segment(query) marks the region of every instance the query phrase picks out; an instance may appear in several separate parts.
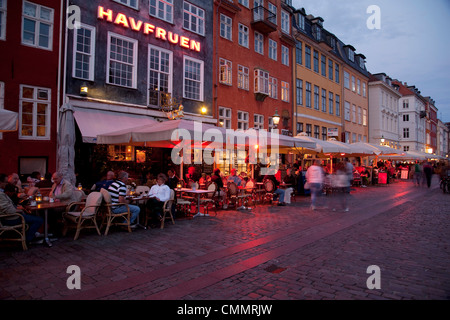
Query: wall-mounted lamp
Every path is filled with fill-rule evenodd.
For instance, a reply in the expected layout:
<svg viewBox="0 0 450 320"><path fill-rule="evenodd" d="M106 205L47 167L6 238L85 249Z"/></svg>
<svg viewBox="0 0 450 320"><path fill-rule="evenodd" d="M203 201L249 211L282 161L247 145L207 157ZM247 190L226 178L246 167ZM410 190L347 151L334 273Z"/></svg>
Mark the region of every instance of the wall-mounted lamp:
<svg viewBox="0 0 450 320"><path fill-rule="evenodd" d="M86 83L87 82L83 82L83 83L80 88L80 95L83 96L87 96L88 94L88 87Z"/></svg>
<svg viewBox="0 0 450 320"><path fill-rule="evenodd" d="M201 109L201 113L202 115L206 115L207 111L207 108L203 106Z"/></svg>
<svg viewBox="0 0 450 320"><path fill-rule="evenodd" d="M280 117L281 118L277 111L278 110L276 110L274 115L272 117L273 123L275 126L279 126L278 125L280 121Z"/></svg>
<svg viewBox="0 0 450 320"><path fill-rule="evenodd" d="M385 141L385 139L383 135L382 138L380 140L382 145L384 145Z"/></svg>

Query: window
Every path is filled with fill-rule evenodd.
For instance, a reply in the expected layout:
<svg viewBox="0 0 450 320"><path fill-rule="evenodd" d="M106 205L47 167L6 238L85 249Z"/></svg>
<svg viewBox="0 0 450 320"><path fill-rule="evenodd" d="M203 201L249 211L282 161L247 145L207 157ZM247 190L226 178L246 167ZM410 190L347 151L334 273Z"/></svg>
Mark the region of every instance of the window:
<svg viewBox="0 0 450 320"><path fill-rule="evenodd" d="M322 89L322 110L323 112L327 112L327 107L326 103L327 99L326 94L326 90L324 89Z"/></svg>
<svg viewBox="0 0 450 320"><path fill-rule="evenodd" d="M356 77L352 76L352 91L355 92L356 90L355 78Z"/></svg>
<svg viewBox="0 0 450 320"><path fill-rule="evenodd" d="M350 76L348 72L344 71L344 86L345 88L350 89Z"/></svg>
<svg viewBox="0 0 450 320"><path fill-rule="evenodd" d="M282 84L281 93L281 97L282 101L289 102L289 83L282 81L281 84Z"/></svg>
<svg viewBox="0 0 450 320"><path fill-rule="evenodd" d="M73 67L72 76L78 78L94 81L94 70L95 48L95 28L90 26L85 25L81 25L79 29L74 29L74 47L73 52L74 56L73 61Z"/></svg>
<svg viewBox="0 0 450 320"><path fill-rule="evenodd" d="M275 125L273 123L273 119L274 118L270 117L268 119L268 130L269 132L273 132L275 128Z"/></svg>
<svg viewBox="0 0 450 320"><path fill-rule="evenodd" d="M320 139L320 126L315 125L314 128L314 138L319 139Z"/></svg>
<svg viewBox="0 0 450 320"><path fill-rule="evenodd" d="M407 99L406 98L403 102L403 109L409 109L409 100Z"/></svg>
<svg viewBox="0 0 450 320"><path fill-rule="evenodd" d="M360 94L361 94L361 83L360 79L357 79L357 93Z"/></svg>
<svg viewBox="0 0 450 320"><path fill-rule="evenodd" d="M232 39L232 19L226 15L220 14L220 36L231 41Z"/></svg>
<svg viewBox="0 0 450 320"><path fill-rule="evenodd" d="M184 28L188 30L201 35L205 35L205 12L204 10L185 1L184 2Z"/></svg>
<svg viewBox="0 0 450 320"><path fill-rule="evenodd" d="M54 10L46 7L29 2L24 1L23 5L22 24L22 44L44 49L52 50L52 38L53 30Z"/></svg>
<svg viewBox="0 0 450 320"><path fill-rule="evenodd" d="M333 113L334 105L334 94L331 92L329 92L329 113L331 116L334 112Z"/></svg>
<svg viewBox="0 0 450 320"><path fill-rule="evenodd" d="M224 84L231 85L232 85L232 62L221 58L219 60L219 82Z"/></svg>
<svg viewBox="0 0 450 320"><path fill-rule="evenodd" d="M311 83L307 82L306 83L306 107L311 108Z"/></svg>
<svg viewBox="0 0 450 320"><path fill-rule="evenodd" d="M352 143L356 143L357 142L356 137L356 133L352 133Z"/></svg>
<svg viewBox="0 0 450 320"><path fill-rule="evenodd" d="M326 77L326 57L323 55L321 55L321 72L322 76Z"/></svg>
<svg viewBox="0 0 450 320"><path fill-rule="evenodd" d="M344 109L345 107L344 112L345 112L344 115L344 119L348 121L350 121L350 103L346 101L345 100Z"/></svg>
<svg viewBox="0 0 450 320"><path fill-rule="evenodd" d="M248 91L249 89L249 68L239 65L238 66L238 88L243 89Z"/></svg>
<svg viewBox="0 0 450 320"><path fill-rule="evenodd" d="M354 62L354 51L349 48L348 49L348 57L350 61Z"/></svg>
<svg viewBox="0 0 450 320"><path fill-rule="evenodd" d="M310 136L311 138L312 132L312 125L310 124L306 124L306 132L307 136Z"/></svg>
<svg viewBox="0 0 450 320"><path fill-rule="evenodd" d="M299 14L297 15L298 21L298 26L301 30L305 30L305 16L301 15L303 14Z"/></svg>
<svg viewBox="0 0 450 320"><path fill-rule="evenodd" d="M277 58L277 42L271 39L269 39L269 58L275 60L276 62Z"/></svg>
<svg viewBox="0 0 450 320"><path fill-rule="evenodd" d="M362 123L362 111L361 107L358 107L358 124L361 125Z"/></svg>
<svg viewBox="0 0 450 320"><path fill-rule="evenodd" d="M50 140L50 125L51 103L51 89L21 85L20 88L19 113L19 139L27 139Z"/></svg>
<svg viewBox="0 0 450 320"><path fill-rule="evenodd" d="M173 10L174 12L173 4L173 0L150 0L149 5L149 14L160 19L168 22L171 23L173 22Z"/></svg>
<svg viewBox="0 0 450 320"><path fill-rule="evenodd" d="M118 145L109 145L108 148L108 155L112 162L113 161L134 161L135 159L134 155L135 153L134 146Z"/></svg>
<svg viewBox="0 0 450 320"><path fill-rule="evenodd" d="M314 109L319 110L319 87L315 85L314 88Z"/></svg>
<svg viewBox="0 0 450 320"><path fill-rule="evenodd" d="M271 14L272 14L269 18L268 20L272 23L276 25L277 25L277 7L273 4L269 2L268 5L268 9Z"/></svg>
<svg viewBox="0 0 450 320"><path fill-rule="evenodd" d="M336 83L340 83L340 68L339 64L335 63L335 81Z"/></svg>
<svg viewBox="0 0 450 320"><path fill-rule="evenodd" d="M352 122L355 123L356 123L357 119L356 118L356 106L354 105L352 105Z"/></svg>
<svg viewBox="0 0 450 320"><path fill-rule="evenodd" d="M283 64L287 66L289 66L289 48L283 45L282 46L282 64Z"/></svg>
<svg viewBox="0 0 450 320"><path fill-rule="evenodd" d="M318 73L319 71L319 55L318 51L314 50L313 54L314 66L314 71Z"/></svg>
<svg viewBox="0 0 450 320"><path fill-rule="evenodd" d="M340 116L340 96L336 94L335 104L335 108L336 116Z"/></svg>
<svg viewBox="0 0 450 320"><path fill-rule="evenodd" d="M262 34L257 32L255 32L255 52L259 53L260 54L264 55L264 47L263 49L264 38Z"/></svg>
<svg viewBox="0 0 450 320"><path fill-rule="evenodd" d="M191 99L199 101L203 101L204 69L204 62L190 57L184 56L184 77L183 98Z"/></svg>
<svg viewBox="0 0 450 320"><path fill-rule="evenodd" d="M362 84L362 88L363 92L362 90L363 94L363 97L366 97L367 95L366 87L366 83L364 81Z"/></svg>
<svg viewBox="0 0 450 320"><path fill-rule="evenodd" d="M296 101L297 105L303 105L303 80L299 79L296 79Z"/></svg>
<svg viewBox="0 0 450 320"><path fill-rule="evenodd" d="M172 79L173 71L172 73L173 65L173 52L151 45L149 45L149 104L154 105L159 105L160 103L158 96L160 92L168 93L172 93Z"/></svg>
<svg viewBox="0 0 450 320"><path fill-rule="evenodd" d="M269 96L274 99L278 99L278 95L277 94L278 90L277 79L269 76Z"/></svg>
<svg viewBox="0 0 450 320"><path fill-rule="evenodd" d="M223 125L221 126L226 129L231 129L231 108L221 107L219 107L219 123Z"/></svg>
<svg viewBox="0 0 450 320"><path fill-rule="evenodd" d="M238 115L237 129L240 130L247 130L249 127L248 123L249 121L249 117L248 119L249 114L248 112L238 111L237 115Z"/></svg>
<svg viewBox="0 0 450 320"><path fill-rule="evenodd" d="M260 93L264 94L269 95L269 73L260 69L255 69L254 74L255 78L254 79L255 83L254 92L256 93Z"/></svg>
<svg viewBox="0 0 450 320"><path fill-rule="evenodd" d="M305 45L305 66L310 69L311 69L311 49L310 47Z"/></svg>
<svg viewBox="0 0 450 320"><path fill-rule="evenodd" d="M405 146L404 145L403 150L406 152L410 151L410 146Z"/></svg>
<svg viewBox="0 0 450 320"><path fill-rule="evenodd" d="M238 38L239 45L240 45L244 47L249 48L249 30L247 26L240 24L239 25L239 34Z"/></svg>
<svg viewBox="0 0 450 320"><path fill-rule="evenodd" d="M404 116L403 114L403 122L409 122L409 114L405 114Z"/></svg>
<svg viewBox="0 0 450 320"><path fill-rule="evenodd" d="M249 6L249 0L239 0L239 4L240 4L248 8Z"/></svg>
<svg viewBox="0 0 450 320"><path fill-rule="evenodd" d="M328 60L328 74L329 80L333 80L333 62L332 60Z"/></svg>
<svg viewBox="0 0 450 320"><path fill-rule="evenodd" d="M325 141L327 140L327 127L322 127L322 140Z"/></svg>
<svg viewBox="0 0 450 320"><path fill-rule="evenodd" d="M409 128L403 128L403 138L409 138Z"/></svg>
<svg viewBox="0 0 450 320"><path fill-rule="evenodd" d="M303 131L303 123L301 123L297 122L297 127L296 125L297 133L302 133Z"/></svg>
<svg viewBox="0 0 450 320"><path fill-rule="evenodd" d="M128 38L109 32L108 37L107 79L107 83L132 88L136 88L137 68L137 40Z"/></svg>
<svg viewBox="0 0 450 320"><path fill-rule="evenodd" d="M282 10L281 15L281 26L282 32L289 34L290 34L290 15L286 11Z"/></svg>
<svg viewBox="0 0 450 320"><path fill-rule="evenodd" d="M5 40L6 38L6 26L7 0L0 0L0 40Z"/></svg>
<svg viewBox="0 0 450 320"><path fill-rule="evenodd" d="M296 63L302 65L302 42L297 42L296 45Z"/></svg>
<svg viewBox="0 0 450 320"><path fill-rule="evenodd" d="M367 126L367 109L363 109L363 126Z"/></svg>
<svg viewBox="0 0 450 320"><path fill-rule="evenodd" d="M113 1L118 2L122 4L126 5L135 9L138 9L138 0L115 0Z"/></svg>
<svg viewBox="0 0 450 320"><path fill-rule="evenodd" d="M254 128L257 129L264 129L264 116L259 114L254 114Z"/></svg>

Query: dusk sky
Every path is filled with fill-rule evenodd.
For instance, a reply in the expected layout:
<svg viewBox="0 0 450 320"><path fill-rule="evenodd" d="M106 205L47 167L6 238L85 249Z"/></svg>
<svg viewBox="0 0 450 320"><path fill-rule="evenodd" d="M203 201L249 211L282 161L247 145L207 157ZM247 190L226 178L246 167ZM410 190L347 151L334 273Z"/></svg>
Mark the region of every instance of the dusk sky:
<svg viewBox="0 0 450 320"><path fill-rule="evenodd" d="M367 70L372 73L385 73L392 78L417 87L423 96L429 96L435 100L438 111L438 118L445 122L450 122L450 0L435 0L431 1L415 0L337 0L293 0L293 6L298 9L305 8L307 14L323 17L324 21L324 28L334 34L346 44L350 44L356 49L356 53L363 53L367 59ZM367 13L367 8L372 5L377 5L381 11L381 29L371 29L367 28L367 21L373 13Z"/></svg>

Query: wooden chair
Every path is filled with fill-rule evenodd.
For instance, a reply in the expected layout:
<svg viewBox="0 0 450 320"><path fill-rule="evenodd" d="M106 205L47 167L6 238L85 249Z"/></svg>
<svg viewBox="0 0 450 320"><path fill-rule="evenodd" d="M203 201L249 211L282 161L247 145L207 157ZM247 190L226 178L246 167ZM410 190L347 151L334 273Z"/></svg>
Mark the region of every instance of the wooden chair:
<svg viewBox="0 0 450 320"><path fill-rule="evenodd" d="M127 227L128 232L132 232L130 225L130 211L128 205L123 203L119 203L113 204L111 201L111 197L109 193L106 189L102 188L100 191L103 197L104 202L101 206L105 209L104 212L104 219L106 219L106 225L105 236L107 235L111 226L122 226ZM112 210L114 207L118 207L123 205L125 210L115 214ZM114 222L114 219L121 220L121 222Z"/></svg>
<svg viewBox="0 0 450 320"><path fill-rule="evenodd" d="M249 179L246 184L245 187L246 187L245 192L244 194L246 198L245 197L246 205L245 203L246 207L249 200L250 201L251 200L256 207L257 198L256 187L255 181L253 179Z"/></svg>
<svg viewBox="0 0 450 320"><path fill-rule="evenodd" d="M172 224L176 224L175 223L172 213L172 206L174 201L175 195L174 190L171 189L170 192L170 196L169 200L165 201L163 207L163 214L161 222L161 227L159 228L163 229L164 227L165 222L166 218L170 218L172 220Z"/></svg>
<svg viewBox="0 0 450 320"><path fill-rule="evenodd" d="M87 197L86 202L74 202L70 203L63 214L64 227L62 232L63 236L65 236L69 228L75 228L76 232L73 240L77 240L82 229L90 229L95 228L98 234L101 235L100 231L97 224L97 214L102 202L103 197L101 192L91 192ZM90 225L86 225L85 223L90 223Z"/></svg>
<svg viewBox="0 0 450 320"><path fill-rule="evenodd" d="M242 204L243 202L247 197L248 196L244 194L239 192L239 190L235 182L231 181L230 180L227 184L228 192L228 196L229 204L235 205L236 207L237 208L239 204Z"/></svg>
<svg viewBox="0 0 450 320"><path fill-rule="evenodd" d="M217 215L217 208L219 199L219 195L218 188L217 184L213 182L210 182L207 187L207 190L212 191L211 193L207 193L206 196L200 199L200 205L203 205L205 214L208 214L209 210L209 205L211 205L215 212L215 215Z"/></svg>
<svg viewBox="0 0 450 320"><path fill-rule="evenodd" d="M26 234L27 226L25 222L25 218L19 213L14 213L12 214L6 214L0 216L0 235L2 241L12 241L21 242L23 250L27 250L26 238ZM6 220L19 220L18 223L10 226L5 223ZM3 234L8 234L8 237L1 237ZM14 235L18 235L20 237L11 237Z"/></svg>

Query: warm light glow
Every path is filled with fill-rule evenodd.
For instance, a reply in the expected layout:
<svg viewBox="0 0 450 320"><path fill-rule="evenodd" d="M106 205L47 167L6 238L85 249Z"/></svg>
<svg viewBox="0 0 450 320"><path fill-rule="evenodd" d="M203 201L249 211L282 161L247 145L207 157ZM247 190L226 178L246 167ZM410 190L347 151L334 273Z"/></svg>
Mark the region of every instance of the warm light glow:
<svg viewBox="0 0 450 320"><path fill-rule="evenodd" d="M256 149L260 148L259 147L259 145L257 144L253 147Z"/></svg>
<svg viewBox="0 0 450 320"><path fill-rule="evenodd" d="M201 109L201 113L204 114L208 113L207 112L207 108L206 107L202 107Z"/></svg>
<svg viewBox="0 0 450 320"><path fill-rule="evenodd" d="M87 96L88 92L88 87L84 82L80 88L80 95L85 96Z"/></svg>
<svg viewBox="0 0 450 320"><path fill-rule="evenodd" d="M280 120L280 117L276 109L274 116L273 114L272 118L273 122L274 125L278 125Z"/></svg>
<svg viewBox="0 0 450 320"><path fill-rule="evenodd" d="M432 154L433 153L433 149L431 148L427 148L426 151L427 153Z"/></svg>
<svg viewBox="0 0 450 320"><path fill-rule="evenodd" d="M347 155L344 153L339 154L342 156L343 156Z"/></svg>
<svg viewBox="0 0 450 320"><path fill-rule="evenodd" d="M109 22L137 32L142 32L147 35L154 34L155 38L160 40L169 42L174 45L178 45L182 47L193 51L200 52L201 50L201 43L197 41L193 40L188 37L179 35L165 29L140 20L136 21L133 17L128 17L122 13L117 13L114 20L114 12L110 9L105 10L105 8L101 6L98 6L98 11L97 15L98 19L105 20Z"/></svg>

